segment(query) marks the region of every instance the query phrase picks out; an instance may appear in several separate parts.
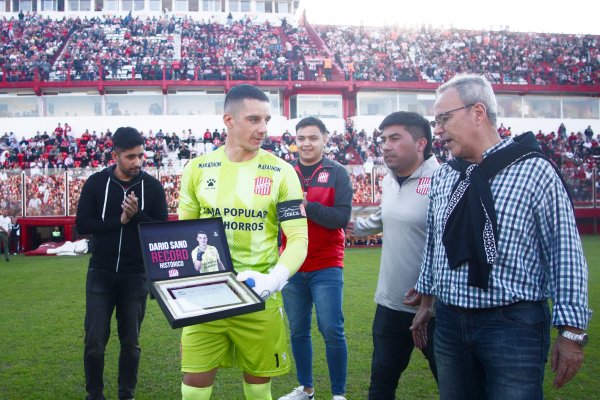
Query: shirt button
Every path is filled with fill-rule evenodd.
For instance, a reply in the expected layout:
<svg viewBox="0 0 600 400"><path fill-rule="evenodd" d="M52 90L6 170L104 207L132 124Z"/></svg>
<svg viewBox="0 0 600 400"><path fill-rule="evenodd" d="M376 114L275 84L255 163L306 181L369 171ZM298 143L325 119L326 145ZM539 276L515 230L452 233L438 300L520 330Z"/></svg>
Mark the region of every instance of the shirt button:
<svg viewBox="0 0 600 400"><path fill-rule="evenodd" d="M456 292L456 290L457 290L455 285L451 285L450 287L450 291L452 292Z"/></svg>

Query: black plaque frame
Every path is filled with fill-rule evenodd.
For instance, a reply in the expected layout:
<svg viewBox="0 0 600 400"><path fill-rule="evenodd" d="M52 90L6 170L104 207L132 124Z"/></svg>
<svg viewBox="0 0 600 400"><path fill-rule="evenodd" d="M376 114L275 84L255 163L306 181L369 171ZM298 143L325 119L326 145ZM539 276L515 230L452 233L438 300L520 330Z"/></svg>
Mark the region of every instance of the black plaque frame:
<svg viewBox="0 0 600 400"><path fill-rule="evenodd" d="M245 283L236 281L236 273L233 268L226 236L221 218L208 218L204 219L148 223L141 223L138 227L145 267L152 297L156 299L160 307L172 328L178 328L262 310L265 308L265 302ZM195 269L191 257L192 251L197 245L195 241L198 230L206 233L210 243L217 251L225 270L216 272L200 273ZM210 299L202 296L215 296Z"/></svg>

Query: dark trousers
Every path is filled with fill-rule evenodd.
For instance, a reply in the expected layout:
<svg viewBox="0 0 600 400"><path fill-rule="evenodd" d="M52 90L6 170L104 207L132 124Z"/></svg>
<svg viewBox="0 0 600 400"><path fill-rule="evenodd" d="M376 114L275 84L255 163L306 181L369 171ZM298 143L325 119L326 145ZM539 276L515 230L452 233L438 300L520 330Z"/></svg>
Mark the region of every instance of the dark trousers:
<svg viewBox="0 0 600 400"><path fill-rule="evenodd" d="M10 239L10 246L9 246L13 251L13 253L20 253L21 250L20 245L20 235L19 235L12 233L11 232Z"/></svg>
<svg viewBox="0 0 600 400"><path fill-rule="evenodd" d="M120 342L120 350L118 374L118 399L132 399L134 395L141 350L138 340L142 321L145 313L148 289L146 277L142 274L125 274L90 268L87 275L86 292L86 305L84 351L84 365L86 380L86 388L89 400L103 399L103 390L104 386L103 377L105 348L110 335L110 327L113 310L116 310L117 329Z"/></svg>
<svg viewBox="0 0 600 400"><path fill-rule="evenodd" d="M371 369L371 380L369 390L369 400L395 400L395 394L401 374L408 366L414 345L410 328L414 317L413 313L394 310L381 305L377 305L372 331L374 348ZM432 317L428 325L428 346L423 352L429 363L430 370L437 382L437 371L433 351L433 334L435 321Z"/></svg>
<svg viewBox="0 0 600 400"><path fill-rule="evenodd" d="M0 244L2 247L3 251L5 255L5 258L8 262L9 258L9 254L10 252L9 245L9 238L8 234L4 232L0 232Z"/></svg>

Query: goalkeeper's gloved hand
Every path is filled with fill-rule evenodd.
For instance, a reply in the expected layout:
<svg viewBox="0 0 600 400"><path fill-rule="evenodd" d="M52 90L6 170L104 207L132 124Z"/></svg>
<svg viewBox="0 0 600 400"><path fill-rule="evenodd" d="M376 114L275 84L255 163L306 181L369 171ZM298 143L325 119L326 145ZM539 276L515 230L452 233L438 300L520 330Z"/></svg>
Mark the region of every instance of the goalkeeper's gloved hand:
<svg viewBox="0 0 600 400"><path fill-rule="evenodd" d="M196 259L198 261L202 261L202 259L204 252L199 250L197 254Z"/></svg>
<svg viewBox="0 0 600 400"><path fill-rule="evenodd" d="M252 288L262 299L266 300L273 293L282 290L290 276L290 272L285 266L278 264L267 274L265 274L251 270L240 272L237 276L237 281L245 281L251 278L254 282L254 286Z"/></svg>

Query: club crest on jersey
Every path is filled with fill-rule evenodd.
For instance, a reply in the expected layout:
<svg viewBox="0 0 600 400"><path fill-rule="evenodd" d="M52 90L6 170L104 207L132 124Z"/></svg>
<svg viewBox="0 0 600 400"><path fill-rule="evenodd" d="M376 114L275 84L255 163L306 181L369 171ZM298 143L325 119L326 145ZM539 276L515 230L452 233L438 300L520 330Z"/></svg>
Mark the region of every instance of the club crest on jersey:
<svg viewBox="0 0 600 400"><path fill-rule="evenodd" d="M254 181L254 193L260 195L270 195L271 191L272 184L272 180L270 178L266 177L257 177Z"/></svg>
<svg viewBox="0 0 600 400"><path fill-rule="evenodd" d="M422 195L427 195L429 191L431 180L432 179L428 177L424 177L419 179L418 184L416 190L416 192Z"/></svg>
<svg viewBox="0 0 600 400"><path fill-rule="evenodd" d="M329 172L325 171L323 171L318 174L317 181L320 183L327 183L329 176Z"/></svg>

